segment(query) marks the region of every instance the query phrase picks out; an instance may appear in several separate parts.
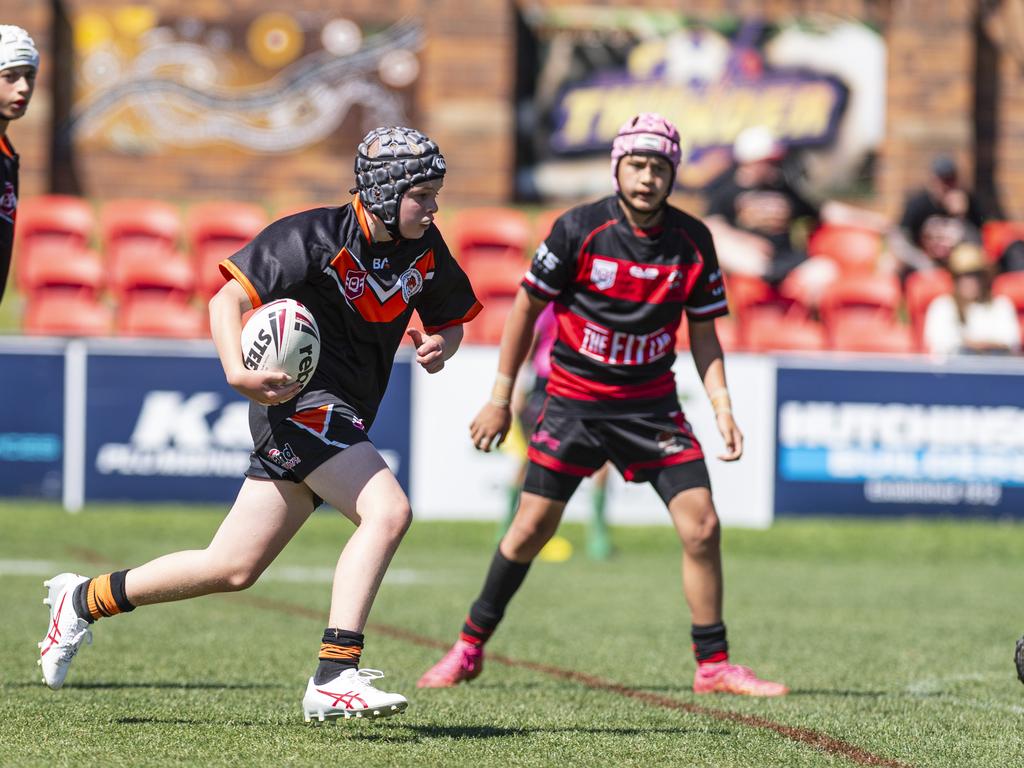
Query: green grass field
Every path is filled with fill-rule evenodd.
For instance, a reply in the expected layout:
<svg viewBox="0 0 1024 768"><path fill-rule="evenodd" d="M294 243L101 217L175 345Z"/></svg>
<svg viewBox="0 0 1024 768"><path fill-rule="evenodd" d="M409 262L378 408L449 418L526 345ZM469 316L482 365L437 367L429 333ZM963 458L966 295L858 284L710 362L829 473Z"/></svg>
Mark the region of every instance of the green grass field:
<svg viewBox="0 0 1024 768"><path fill-rule="evenodd" d="M372 613L363 665L387 671L386 687L409 696L408 713L389 720L315 728L302 723L300 699L318 647L329 595L328 578L350 524L332 513L317 513L256 586L247 592L147 608L98 623L93 647L83 647L62 690L52 693L41 684L35 659L46 622L41 581L53 571L72 569L91 574L134 564L174 549L203 547L220 521L221 509L103 507L70 517L48 504L0 502L0 568L7 586L0 635L0 766L162 765L233 766L737 766L1024 766L1024 691L1011 664L1014 642L1024 629L1024 526L1004 523L783 521L768 531L726 530L726 612L733 658L794 688L784 700L693 695L688 615L680 595L678 546L669 528L616 528L614 561L596 564L582 556L582 527L563 529L579 553L563 564L538 562L488 649L492 656L482 678L456 689L417 691L415 681L454 637L491 556L494 528L485 524L414 523Z"/></svg>

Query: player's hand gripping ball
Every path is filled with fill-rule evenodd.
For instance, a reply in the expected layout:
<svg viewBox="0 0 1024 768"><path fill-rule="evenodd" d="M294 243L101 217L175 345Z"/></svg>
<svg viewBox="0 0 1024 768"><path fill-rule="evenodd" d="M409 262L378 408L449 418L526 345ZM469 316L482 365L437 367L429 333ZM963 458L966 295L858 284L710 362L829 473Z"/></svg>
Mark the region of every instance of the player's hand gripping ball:
<svg viewBox="0 0 1024 768"><path fill-rule="evenodd" d="M241 335L241 345L245 367L255 371L282 371L303 387L309 382L317 366L320 353L320 332L313 316L304 305L292 299L280 299L264 305L251 315L243 327Z"/></svg>

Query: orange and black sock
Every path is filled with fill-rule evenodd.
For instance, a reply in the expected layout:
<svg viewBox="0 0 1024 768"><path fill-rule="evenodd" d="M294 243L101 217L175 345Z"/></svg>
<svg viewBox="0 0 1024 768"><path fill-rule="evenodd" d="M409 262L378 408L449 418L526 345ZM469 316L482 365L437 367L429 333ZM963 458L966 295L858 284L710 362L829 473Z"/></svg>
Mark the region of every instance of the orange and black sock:
<svg viewBox="0 0 1024 768"><path fill-rule="evenodd" d="M76 587L73 597L74 606L78 616L91 623L98 619L134 610L135 606L128 600L125 590L125 578L129 568L96 577Z"/></svg>
<svg viewBox="0 0 1024 768"><path fill-rule="evenodd" d="M319 664L314 677L314 684L322 685L336 677L347 669L358 668L364 643L364 634L335 628L326 628L322 639L319 655Z"/></svg>
<svg viewBox="0 0 1024 768"><path fill-rule="evenodd" d="M728 661L728 644L726 638L726 628L723 622L710 625L691 625L691 635L693 643L693 650L698 664L704 664Z"/></svg>

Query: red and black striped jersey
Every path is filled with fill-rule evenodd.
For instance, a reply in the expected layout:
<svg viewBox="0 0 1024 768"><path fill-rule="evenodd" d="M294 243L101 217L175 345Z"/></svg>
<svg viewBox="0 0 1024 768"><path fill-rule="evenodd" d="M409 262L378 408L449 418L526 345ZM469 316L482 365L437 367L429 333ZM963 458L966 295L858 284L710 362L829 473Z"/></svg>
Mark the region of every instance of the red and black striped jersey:
<svg viewBox="0 0 1024 768"><path fill-rule="evenodd" d="M19 183L19 158L6 136L0 136L0 302L2 300L11 264Z"/></svg>
<svg viewBox="0 0 1024 768"><path fill-rule="evenodd" d="M710 320L728 312L720 270L711 235L703 222L669 205L661 226L651 231L637 232L625 217L617 198L613 196L573 208L557 219L548 237L539 247L521 285L533 296L554 302L559 335L552 352L552 369L547 393L582 402L600 402L606 407L616 402L628 409L629 403L676 397L672 366L675 359L676 334L684 312L693 320Z"/></svg>
<svg viewBox="0 0 1024 768"><path fill-rule="evenodd" d="M354 409L370 427L387 386L394 358L414 310L428 333L467 322L482 309L467 278L434 225L419 239L372 243L365 213L358 198L348 205L311 210L274 222L219 267L226 279L235 279L244 287L254 307L279 298L292 298L304 304L315 317L321 336L321 352L316 371L304 391L290 402L270 407L270 421L276 423L294 412L341 401Z"/></svg>

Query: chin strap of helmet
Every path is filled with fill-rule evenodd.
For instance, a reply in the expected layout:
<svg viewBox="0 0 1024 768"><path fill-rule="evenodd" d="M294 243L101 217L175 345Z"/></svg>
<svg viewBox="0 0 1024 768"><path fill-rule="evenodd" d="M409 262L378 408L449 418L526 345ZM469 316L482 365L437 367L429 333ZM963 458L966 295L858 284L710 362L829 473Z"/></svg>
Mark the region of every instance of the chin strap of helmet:
<svg viewBox="0 0 1024 768"><path fill-rule="evenodd" d="M421 132L408 127L391 126L376 128L367 133L358 147L355 163L356 186L350 191L357 192L364 207L379 218L392 236L399 239L399 212L402 196L412 187L430 180L442 178L446 171L445 161L437 145Z"/></svg>

